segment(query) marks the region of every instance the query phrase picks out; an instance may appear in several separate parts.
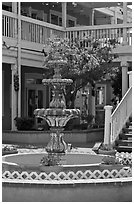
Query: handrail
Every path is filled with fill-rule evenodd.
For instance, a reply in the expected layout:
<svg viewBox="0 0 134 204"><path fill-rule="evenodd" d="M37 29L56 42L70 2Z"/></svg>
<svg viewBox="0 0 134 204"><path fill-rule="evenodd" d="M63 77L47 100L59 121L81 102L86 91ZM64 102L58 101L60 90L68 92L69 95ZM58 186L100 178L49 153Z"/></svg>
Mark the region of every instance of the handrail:
<svg viewBox="0 0 134 204"><path fill-rule="evenodd" d="M80 31L91 30L106 29L110 29L125 28L132 28L132 23L128 23L126 24L110 24L100 25L88 26L84 26L72 27L66 28L66 31Z"/></svg>
<svg viewBox="0 0 134 204"><path fill-rule="evenodd" d="M46 27L57 30L61 31L65 31L64 27L63 27L56 25L41 21L28 17L21 15L21 20L29 23L33 23L38 25ZM6 16L14 18L18 18L18 15L15 13L3 10L2 11L2 15L6 15Z"/></svg>
<svg viewBox="0 0 134 204"><path fill-rule="evenodd" d="M121 101L118 105L114 111L111 116L111 134L110 139L111 137L111 143L113 143L116 139L120 133L123 127L128 120L132 113L132 88L131 86L123 97Z"/></svg>
<svg viewBox="0 0 134 204"><path fill-rule="evenodd" d="M14 18L18 18L18 14L11 12L3 10L2 11L2 15L4 15Z"/></svg>
<svg viewBox="0 0 134 204"><path fill-rule="evenodd" d="M109 41L109 39L117 39L121 44L124 40L126 44L131 45L132 45L132 35L131 28L132 30L132 25L131 23L121 24L115 24L113 25L109 24L105 25L85 26L66 28L52 24L34 19L24 16L21 15L21 20L22 40L23 40L36 43L44 44L48 38L51 38L55 36L64 37L68 38L69 39L74 43L76 38L80 40L84 39L86 36L90 36L92 38L96 39L100 39L102 43L102 45ZM14 13L2 10L3 19L2 23L3 29L2 27L3 36L8 37L16 38L17 36L18 29L17 28L18 15ZM86 42L85 47L91 46L90 45L90 43ZM125 30L125 35L124 33Z"/></svg>
<svg viewBox="0 0 134 204"><path fill-rule="evenodd" d="M63 27L56 25L41 21L39 21L39 20L24 16L21 15L21 20L26 22L31 23L45 27L52 29L59 30L59 31L63 31L64 32L65 31L64 27Z"/></svg>

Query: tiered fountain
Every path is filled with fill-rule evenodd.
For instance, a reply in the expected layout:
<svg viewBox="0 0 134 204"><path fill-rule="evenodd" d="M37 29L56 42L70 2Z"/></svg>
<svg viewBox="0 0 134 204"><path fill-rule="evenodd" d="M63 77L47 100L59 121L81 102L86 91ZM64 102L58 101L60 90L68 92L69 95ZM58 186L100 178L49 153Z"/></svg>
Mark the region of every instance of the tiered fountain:
<svg viewBox="0 0 134 204"><path fill-rule="evenodd" d="M67 63L67 59L65 58L63 59L59 52L59 43L58 38L56 42L55 40L55 46L54 48L55 52L53 56L53 59L49 60L47 63L48 66L53 68L54 70L54 74L53 79L43 79L43 84L51 86L53 94L51 103L50 104L49 108L45 109L44 108L38 109L35 110L34 113L36 117L41 118L44 120L46 120L48 124L51 128L50 127L51 132L50 134L51 138L45 150L49 153L48 154L49 159L54 157L54 166L57 159L57 165L61 158L60 156L64 155L65 152L67 148L67 146L64 140L63 139L63 131L65 126L69 120L75 118L79 117L80 113L80 109L66 109L66 103L64 98L63 91L64 90L66 85L70 85L73 82L72 79L62 79L61 74L61 70ZM45 157L44 164L46 160L46 158ZM43 164L43 159L42 162Z"/></svg>
<svg viewBox="0 0 134 204"><path fill-rule="evenodd" d="M65 153L66 148L66 144L63 140L63 133L61 133L64 129L65 126L70 119L78 117L80 112L79 109L66 109L66 106L63 94L63 89L64 89L66 85L71 84L73 81L70 79L62 79L60 72L61 67L65 65L66 65L67 61L62 59L59 53L57 52L56 52L53 60L48 61L49 65L54 67L54 71L55 73L53 77L53 79L43 79L43 84L51 86L53 91L53 97L51 102L50 103L50 107L46 109L42 108L43 109L38 109L34 110L35 116L40 118L45 119L51 128L51 139L49 143L46 148L47 152L50 153Z"/></svg>
<svg viewBox="0 0 134 204"><path fill-rule="evenodd" d="M45 109L44 108L35 110L35 116L46 120L51 128L50 141L45 149L29 150L20 150L18 154L3 156L3 171L2 175L3 181L3 201L8 202L50 202L68 202L72 201L81 202L97 201L95 202L131 201L131 188L132 178L130 166L114 163L109 165L103 163L104 159L104 155L97 155L91 152L81 152L77 151L75 152L71 151L71 152L66 151L67 146L63 139L63 131L65 126L70 119L78 117L80 112L75 109L67 109L63 95L63 90L67 84L72 84L72 79L62 79L60 72L62 66L66 65L67 61L66 59L61 57L58 51L58 43L52 60L48 60L48 65L54 67L54 74L53 79L43 79L43 85L49 84L53 90L53 97L49 108ZM129 161L131 155L126 158ZM66 163L62 163L64 159ZM119 153L118 157L120 157Z"/></svg>

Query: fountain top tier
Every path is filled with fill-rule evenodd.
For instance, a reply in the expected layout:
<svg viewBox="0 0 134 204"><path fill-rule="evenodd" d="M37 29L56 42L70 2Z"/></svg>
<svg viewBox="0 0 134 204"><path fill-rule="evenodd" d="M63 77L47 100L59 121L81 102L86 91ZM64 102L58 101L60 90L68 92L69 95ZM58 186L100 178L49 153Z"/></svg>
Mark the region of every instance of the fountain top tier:
<svg viewBox="0 0 134 204"><path fill-rule="evenodd" d="M63 87L64 86L68 84L68 85L74 82L73 81L72 79L62 79L60 71L62 67L67 65L67 61L66 59L62 59L62 57L58 51L57 50L54 54L53 59L52 59L47 62L48 66L53 67L54 69L54 74L53 79L43 79L43 81L42 81L44 85L46 85L50 84L55 86L55 85Z"/></svg>

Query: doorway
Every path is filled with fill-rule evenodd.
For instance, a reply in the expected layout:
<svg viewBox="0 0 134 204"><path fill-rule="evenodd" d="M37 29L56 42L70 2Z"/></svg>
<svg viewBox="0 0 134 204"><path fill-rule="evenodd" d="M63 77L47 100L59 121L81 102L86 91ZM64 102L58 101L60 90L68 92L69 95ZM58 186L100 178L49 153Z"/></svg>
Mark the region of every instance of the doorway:
<svg viewBox="0 0 134 204"><path fill-rule="evenodd" d="M25 76L25 97L26 101L25 106L25 116L32 118L34 117L34 110L38 108L46 108L47 100L49 100L49 98L46 94L46 85L45 87L42 83L42 75L40 74L33 74L27 73Z"/></svg>
<svg viewBox="0 0 134 204"><path fill-rule="evenodd" d="M41 88L37 87L38 88L33 87L33 88L31 87L29 88L27 88L27 101L26 99L27 103L27 116L29 117L33 117L34 115L34 110L38 108L42 108L45 107L45 96L44 89L40 87Z"/></svg>

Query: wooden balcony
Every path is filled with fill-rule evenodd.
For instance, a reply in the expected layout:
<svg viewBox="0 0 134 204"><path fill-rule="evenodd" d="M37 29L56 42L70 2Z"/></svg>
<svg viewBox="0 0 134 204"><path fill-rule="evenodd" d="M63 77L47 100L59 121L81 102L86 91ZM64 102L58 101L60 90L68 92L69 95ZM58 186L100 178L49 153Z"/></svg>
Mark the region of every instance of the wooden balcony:
<svg viewBox="0 0 134 204"><path fill-rule="evenodd" d="M83 39L87 37L85 36L90 36L91 39L94 39L101 40L102 44L102 45L109 41L109 39L114 39L120 43L123 43L125 40L125 44L130 45L131 47L132 43L132 24L113 24L115 25L107 24L109 25L84 26L70 28L66 28L66 38L67 38L73 41L76 39L82 40ZM87 45L85 46L88 46L88 42Z"/></svg>
<svg viewBox="0 0 134 204"><path fill-rule="evenodd" d="M121 43L125 42L126 45L132 45L132 24L120 24L110 25L112 24L105 25L87 26L73 27L64 29L63 27L58 26L44 22L27 17L23 16L20 17L21 21L21 40L26 42L24 43L29 43L28 42L42 45L45 44L46 40L55 36L61 37L61 38L65 37L73 41L76 39L80 39L81 40L86 38L86 36L89 36L94 39L98 39L102 41L102 45L110 39L115 39L119 42ZM7 38L11 40L12 39L17 40L18 32L18 18L17 14L6 11L2 11L2 36ZM88 47L88 43L84 46ZM34 49L37 49L36 45Z"/></svg>

